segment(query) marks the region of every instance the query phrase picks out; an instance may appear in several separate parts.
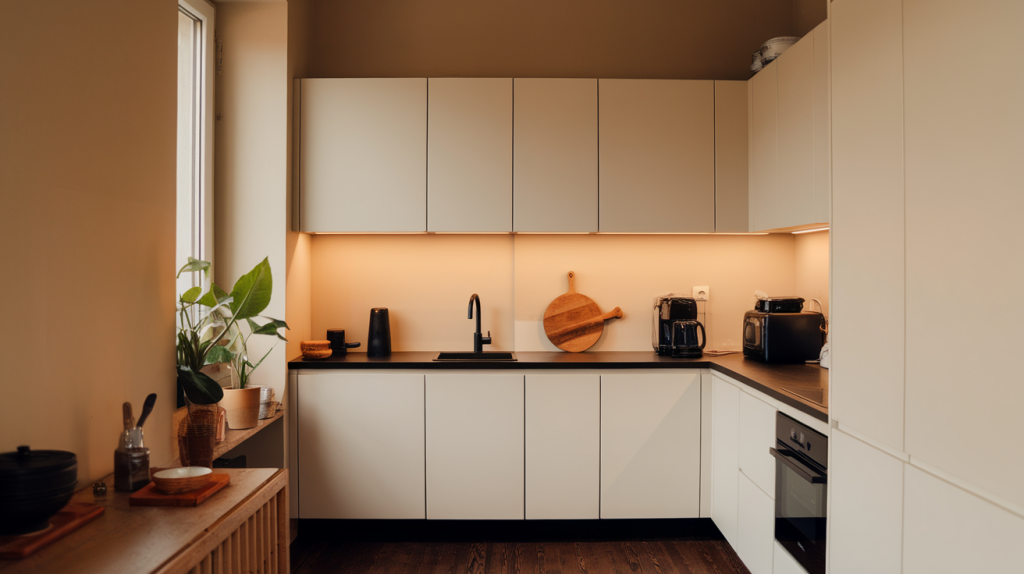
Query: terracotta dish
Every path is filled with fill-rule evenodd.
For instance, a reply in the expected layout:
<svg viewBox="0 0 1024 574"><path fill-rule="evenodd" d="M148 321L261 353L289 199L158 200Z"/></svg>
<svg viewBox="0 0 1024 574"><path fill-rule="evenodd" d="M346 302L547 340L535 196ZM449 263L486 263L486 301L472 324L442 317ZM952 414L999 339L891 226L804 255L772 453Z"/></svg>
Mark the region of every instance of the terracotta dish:
<svg viewBox="0 0 1024 574"><path fill-rule="evenodd" d="M196 490L208 483L212 475L211 468L193 466L164 469L153 474L153 481L157 490L165 494L176 494Z"/></svg>

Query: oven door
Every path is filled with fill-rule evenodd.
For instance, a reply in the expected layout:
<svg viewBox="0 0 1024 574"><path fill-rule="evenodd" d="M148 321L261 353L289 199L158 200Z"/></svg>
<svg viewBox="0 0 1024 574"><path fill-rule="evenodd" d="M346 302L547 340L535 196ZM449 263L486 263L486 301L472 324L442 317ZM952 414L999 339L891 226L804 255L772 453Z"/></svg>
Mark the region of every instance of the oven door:
<svg viewBox="0 0 1024 574"><path fill-rule="evenodd" d="M810 466L794 452L779 445L780 449L769 449L776 460L776 504L775 539L811 574L826 574L826 505L827 497L826 474L821 469Z"/></svg>

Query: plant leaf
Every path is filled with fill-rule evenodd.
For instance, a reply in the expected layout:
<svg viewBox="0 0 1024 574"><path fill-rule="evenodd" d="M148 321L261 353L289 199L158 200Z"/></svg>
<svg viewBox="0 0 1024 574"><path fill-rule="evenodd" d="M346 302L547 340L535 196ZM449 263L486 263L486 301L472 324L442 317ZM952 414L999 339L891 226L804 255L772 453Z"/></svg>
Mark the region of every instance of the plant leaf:
<svg viewBox="0 0 1024 574"><path fill-rule="evenodd" d="M211 265L210 262L198 260L188 256L188 261L179 271L176 278L180 278L181 274L189 272L201 271L208 272Z"/></svg>
<svg viewBox="0 0 1024 574"><path fill-rule="evenodd" d="M236 282L231 293L232 301L230 306L235 319L242 319L256 316L268 306L272 295L272 276L268 257L263 260L248 273L239 278Z"/></svg>
<svg viewBox="0 0 1024 574"><path fill-rule="evenodd" d="M230 352L226 346L217 345L211 349L206 356L205 360L207 364L223 363L230 362L234 359L234 355Z"/></svg>
<svg viewBox="0 0 1024 574"><path fill-rule="evenodd" d="M229 295L224 290L214 283L211 288L202 299L199 300L199 303L207 307L213 308L220 304L224 304L229 297Z"/></svg>
<svg viewBox="0 0 1024 574"><path fill-rule="evenodd" d="M278 329L283 328L290 329L285 321L268 318L269 322L262 326L258 326L257 328L253 328L252 333L262 335L272 335L276 336L281 340L287 342L287 339L278 333ZM250 321L250 327L252 328L255 323Z"/></svg>
<svg viewBox="0 0 1024 574"><path fill-rule="evenodd" d="M223 397L223 389L212 379L203 373L191 371L190 369L179 365L177 368L177 380L182 385L184 393L193 404L214 404L220 401Z"/></svg>
<svg viewBox="0 0 1024 574"><path fill-rule="evenodd" d="M201 293L202 287L196 286L191 288L184 292L181 296L181 302L186 303L194 303Z"/></svg>

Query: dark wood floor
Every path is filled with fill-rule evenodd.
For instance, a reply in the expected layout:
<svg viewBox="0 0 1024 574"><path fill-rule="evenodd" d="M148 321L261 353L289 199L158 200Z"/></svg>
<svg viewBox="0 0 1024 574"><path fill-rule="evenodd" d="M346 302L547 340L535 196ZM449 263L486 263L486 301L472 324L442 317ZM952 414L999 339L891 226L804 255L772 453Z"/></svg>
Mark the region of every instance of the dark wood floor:
<svg viewBox="0 0 1024 574"><path fill-rule="evenodd" d="M291 566L293 574L355 573L418 574L488 574L493 573L554 574L589 573L612 574L620 573L749 574L729 545L723 540L687 540L675 539L516 542L389 542L333 540L327 537L300 537L291 546Z"/></svg>

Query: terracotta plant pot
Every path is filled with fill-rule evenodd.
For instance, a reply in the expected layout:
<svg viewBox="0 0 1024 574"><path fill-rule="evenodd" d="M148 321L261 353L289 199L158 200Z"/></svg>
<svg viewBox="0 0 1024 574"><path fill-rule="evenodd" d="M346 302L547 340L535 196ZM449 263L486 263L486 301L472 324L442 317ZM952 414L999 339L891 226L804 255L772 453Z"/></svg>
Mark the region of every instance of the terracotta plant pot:
<svg viewBox="0 0 1024 574"><path fill-rule="evenodd" d="M224 397L218 404L226 410L227 424L230 429L236 430L252 428L258 426L260 405L260 387L250 387L243 389L224 389Z"/></svg>

